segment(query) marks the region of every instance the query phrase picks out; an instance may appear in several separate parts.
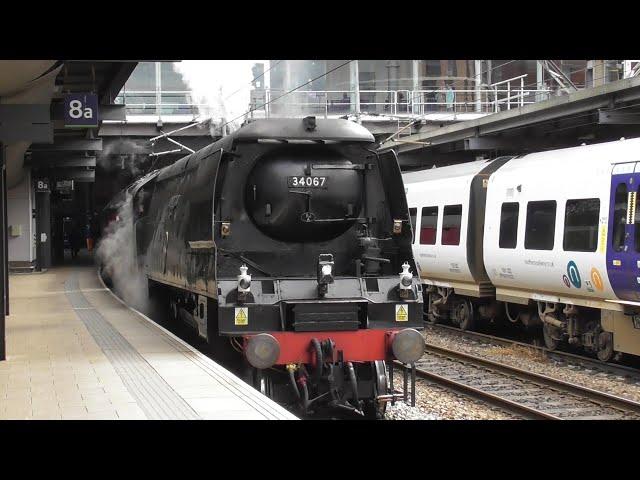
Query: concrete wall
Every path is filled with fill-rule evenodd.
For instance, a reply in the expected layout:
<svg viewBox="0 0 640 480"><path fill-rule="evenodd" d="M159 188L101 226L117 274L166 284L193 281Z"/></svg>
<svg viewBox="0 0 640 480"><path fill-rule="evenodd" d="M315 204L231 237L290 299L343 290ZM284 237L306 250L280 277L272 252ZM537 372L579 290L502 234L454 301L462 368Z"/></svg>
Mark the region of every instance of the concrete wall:
<svg viewBox="0 0 640 480"><path fill-rule="evenodd" d="M35 245L33 241L34 223L32 218L33 200L33 189L31 181L31 173L30 170L14 188L8 190L7 195L8 253L10 262L32 262L35 258ZM12 235L12 227L21 226L21 231L19 236Z"/></svg>

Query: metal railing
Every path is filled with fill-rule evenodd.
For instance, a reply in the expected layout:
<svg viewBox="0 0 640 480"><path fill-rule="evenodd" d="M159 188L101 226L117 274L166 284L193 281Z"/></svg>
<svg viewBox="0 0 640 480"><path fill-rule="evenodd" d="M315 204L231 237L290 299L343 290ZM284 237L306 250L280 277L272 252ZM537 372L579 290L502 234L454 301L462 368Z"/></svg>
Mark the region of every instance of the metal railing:
<svg viewBox="0 0 640 480"><path fill-rule="evenodd" d="M145 115L158 116L181 115L189 115L195 118L201 114L202 110L210 108L208 104L194 102L192 98L192 91L186 91L126 90L123 89L115 100L115 104L124 104L126 107L126 115Z"/></svg>
<svg viewBox="0 0 640 480"><path fill-rule="evenodd" d="M457 89L449 88L414 90L313 90L298 90L282 96L286 91L274 89L254 91L253 102L250 106L249 117L291 117L313 115L324 117L350 115L385 115L395 117L418 117L435 113L471 113L488 114L519 107L548 99L551 95L551 89L525 89L525 74L480 88L470 89ZM127 115L148 115L152 116L191 115L194 119L200 115L210 114L212 109L208 104L194 102L190 91L140 91L122 90L115 103L126 104ZM355 99L359 95L359 104Z"/></svg>
<svg viewBox="0 0 640 480"><path fill-rule="evenodd" d="M251 117L256 117L255 112L260 112L264 116L296 116L314 114L318 115L365 114L401 116L421 116L432 113L444 112L455 113L494 113L549 99L551 94L551 89L526 89L524 80L527 75L522 75L486 86L479 89L458 89L448 88L421 90L350 90L295 91L280 99L277 99L285 91L273 90L265 90L264 102L257 102L252 107ZM356 111L355 93L359 94L359 111ZM262 109L260 104L266 104Z"/></svg>

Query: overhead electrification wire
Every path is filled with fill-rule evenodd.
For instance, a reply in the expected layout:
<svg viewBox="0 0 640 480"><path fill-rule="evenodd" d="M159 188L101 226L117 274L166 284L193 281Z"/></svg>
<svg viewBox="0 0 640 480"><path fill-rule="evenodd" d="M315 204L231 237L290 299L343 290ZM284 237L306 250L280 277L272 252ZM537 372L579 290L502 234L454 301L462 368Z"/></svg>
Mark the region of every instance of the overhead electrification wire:
<svg viewBox="0 0 640 480"><path fill-rule="evenodd" d="M284 60L279 60L273 65L272 65L265 71L261 74L257 76L249 83L249 87L256 81L265 75L271 70L281 63ZM243 86L226 97L222 100L224 101L228 100L230 98L247 87L248 86Z"/></svg>
<svg viewBox="0 0 640 480"><path fill-rule="evenodd" d="M294 88L289 90L281 95L249 110L222 125L220 128L222 128L230 123L243 117L254 111L259 109L291 93L296 91L305 86L319 79L324 77L333 72L353 62L353 59L343 63L338 66L331 69L323 74L316 77Z"/></svg>

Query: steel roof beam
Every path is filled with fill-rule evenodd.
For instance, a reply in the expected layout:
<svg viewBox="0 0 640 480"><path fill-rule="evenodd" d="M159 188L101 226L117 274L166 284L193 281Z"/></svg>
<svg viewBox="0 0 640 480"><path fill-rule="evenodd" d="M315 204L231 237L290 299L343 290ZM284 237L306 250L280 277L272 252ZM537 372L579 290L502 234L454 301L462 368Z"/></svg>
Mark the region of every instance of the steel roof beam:
<svg viewBox="0 0 640 480"><path fill-rule="evenodd" d="M111 76L101 90L99 100L101 104L112 104L117 96L137 65L138 62L118 62L113 67Z"/></svg>
<svg viewBox="0 0 640 480"><path fill-rule="evenodd" d="M57 136L53 144L35 144L31 145L32 152L43 151L102 151L103 147L101 138L96 139L76 138L66 138Z"/></svg>
<svg viewBox="0 0 640 480"><path fill-rule="evenodd" d="M603 109L598 111L598 124L605 125L635 125L640 124L640 113L636 112L614 111Z"/></svg>
<svg viewBox="0 0 640 480"><path fill-rule="evenodd" d="M86 156L76 155L67 157L59 158L48 156L32 156L30 163L32 166L40 168L46 167L53 168L88 167L96 167L96 156Z"/></svg>

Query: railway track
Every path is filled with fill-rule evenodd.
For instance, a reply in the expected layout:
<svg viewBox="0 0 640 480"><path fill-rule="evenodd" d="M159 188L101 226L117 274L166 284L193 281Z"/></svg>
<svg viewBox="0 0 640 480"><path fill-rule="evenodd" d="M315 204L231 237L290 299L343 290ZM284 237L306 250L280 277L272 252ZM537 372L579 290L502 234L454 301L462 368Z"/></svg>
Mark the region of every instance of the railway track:
<svg viewBox="0 0 640 480"><path fill-rule="evenodd" d="M524 418L553 420L640 419L640 403L546 376L430 344L426 344L425 354L416 364L416 375L428 381L438 384L499 407Z"/></svg>
<svg viewBox="0 0 640 480"><path fill-rule="evenodd" d="M443 330L459 336L473 339L484 344L490 344L502 346L518 346L527 348L539 352L547 358L554 361L567 364L575 368L586 369L590 371L603 372L613 376L630 378L640 383L640 370L630 366L601 361L597 359L559 350L549 350L544 347L511 339L473 331L464 331L453 326L438 324L425 323L426 327L423 332Z"/></svg>

